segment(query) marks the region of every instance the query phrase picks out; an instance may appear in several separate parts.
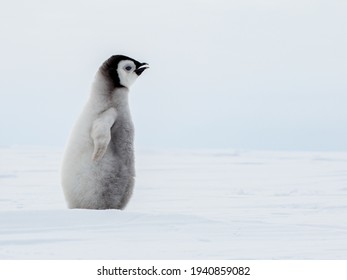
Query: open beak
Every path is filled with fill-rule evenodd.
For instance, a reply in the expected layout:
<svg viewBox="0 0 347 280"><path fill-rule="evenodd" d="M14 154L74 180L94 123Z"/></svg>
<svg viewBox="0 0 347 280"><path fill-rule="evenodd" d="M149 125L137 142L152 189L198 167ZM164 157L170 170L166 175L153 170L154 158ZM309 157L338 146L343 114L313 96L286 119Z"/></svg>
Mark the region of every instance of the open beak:
<svg viewBox="0 0 347 280"><path fill-rule="evenodd" d="M142 63L135 71L135 72L139 77L142 73L142 72L148 68L149 68L149 65L146 63Z"/></svg>

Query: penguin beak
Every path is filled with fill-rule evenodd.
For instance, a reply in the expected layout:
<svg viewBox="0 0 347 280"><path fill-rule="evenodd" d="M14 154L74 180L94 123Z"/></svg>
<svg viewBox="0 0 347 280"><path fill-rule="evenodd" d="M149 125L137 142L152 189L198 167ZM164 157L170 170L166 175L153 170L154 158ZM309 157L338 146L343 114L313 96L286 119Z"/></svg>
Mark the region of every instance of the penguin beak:
<svg viewBox="0 0 347 280"><path fill-rule="evenodd" d="M143 63L134 71L139 77L142 73L142 72L148 68L149 68L149 65L147 63Z"/></svg>

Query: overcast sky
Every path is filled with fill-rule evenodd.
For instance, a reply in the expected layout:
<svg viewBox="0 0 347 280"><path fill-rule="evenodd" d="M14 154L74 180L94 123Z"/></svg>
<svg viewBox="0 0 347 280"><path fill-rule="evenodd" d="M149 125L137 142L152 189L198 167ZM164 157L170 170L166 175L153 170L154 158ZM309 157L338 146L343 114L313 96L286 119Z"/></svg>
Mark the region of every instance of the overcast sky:
<svg viewBox="0 0 347 280"><path fill-rule="evenodd" d="M63 147L73 124L87 99L94 74L101 63L113 54L124 54L150 64L151 68L141 76L131 90L131 107L136 130L136 147L143 149L155 148L216 149L253 149L347 151L347 2L335 0L325 1L293 0L232 1L228 0L192 1L187 0L163 1L155 0L105 1L46 1L33 0L29 1L9 1L1 4L0 15L0 134L0 145L38 145Z"/></svg>

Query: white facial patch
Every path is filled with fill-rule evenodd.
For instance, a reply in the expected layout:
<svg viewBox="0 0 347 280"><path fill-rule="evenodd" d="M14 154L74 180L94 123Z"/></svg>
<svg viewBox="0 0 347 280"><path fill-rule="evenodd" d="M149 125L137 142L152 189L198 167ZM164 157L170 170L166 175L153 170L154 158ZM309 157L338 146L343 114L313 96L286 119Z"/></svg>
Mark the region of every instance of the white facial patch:
<svg viewBox="0 0 347 280"><path fill-rule="evenodd" d="M134 62L130 60L123 60L119 62L117 70L119 79L120 80L120 84L128 88L133 84L138 77L138 76L134 71L136 70L136 66Z"/></svg>

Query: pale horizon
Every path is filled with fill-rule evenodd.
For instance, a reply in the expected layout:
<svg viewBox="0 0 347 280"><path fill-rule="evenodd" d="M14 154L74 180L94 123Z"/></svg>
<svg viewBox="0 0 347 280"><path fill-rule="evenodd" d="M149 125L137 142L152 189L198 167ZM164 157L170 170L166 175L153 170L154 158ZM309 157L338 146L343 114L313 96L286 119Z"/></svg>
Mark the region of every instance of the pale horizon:
<svg viewBox="0 0 347 280"><path fill-rule="evenodd" d="M347 93L347 42L345 34L347 28L346 3L337 0L312 4L312 1L250 1L243 3L236 1L188 1L162 2L154 0L143 2L134 0L125 2L109 1L84 1L82 5L76 2L64 1L52 3L36 0L28 2L7 2L0 12L0 28L2 36L0 75L0 127L1 131L0 146L24 145L64 147L69 133L87 98L94 75L101 63L113 54L124 54L150 64L150 68L138 80L130 91L130 103L135 129L135 141L137 149L225 149L311 151L347 151L346 111Z"/></svg>

